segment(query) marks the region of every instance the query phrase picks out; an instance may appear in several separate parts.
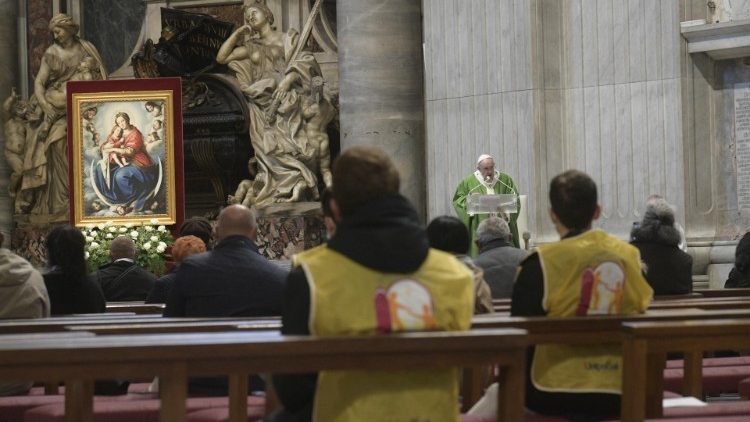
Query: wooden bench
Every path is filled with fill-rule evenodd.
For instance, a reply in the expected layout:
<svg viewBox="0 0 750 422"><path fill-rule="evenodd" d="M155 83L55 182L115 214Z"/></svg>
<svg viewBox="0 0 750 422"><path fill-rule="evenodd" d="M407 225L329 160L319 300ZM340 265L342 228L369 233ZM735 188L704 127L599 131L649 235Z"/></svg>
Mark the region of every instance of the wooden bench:
<svg viewBox="0 0 750 422"><path fill-rule="evenodd" d="M646 418L661 417L663 413L661 395L663 388L663 380L662 376L667 352L683 352L685 356L685 385L687 394L700 397L702 381L702 360L703 352L716 350L729 349L733 350L750 348L750 319L708 320L675 321L663 322L625 322L622 328L623 338L623 379L622 418L623 422L640 422Z"/></svg>
<svg viewBox="0 0 750 422"><path fill-rule="evenodd" d="M162 315L166 304L148 304L136 301L137 302L107 302L106 307L106 313L115 312L132 312L136 314L155 314Z"/></svg>
<svg viewBox="0 0 750 422"><path fill-rule="evenodd" d="M145 377L159 376L161 401L160 416L161 421L184 420L188 376L230 375L230 421L242 421L246 419L247 376L252 373L271 372L303 373L324 370L365 369L375 370L450 367L498 364L501 368L498 421L519 421L523 419L526 331L512 329L498 329L463 332L431 332L376 336L315 338L311 337L286 337L274 332L237 332L143 335L114 335L52 340L37 337L15 336L12 341L0 341L0 379L66 380L66 421L92 420L93 378Z"/></svg>
<svg viewBox="0 0 750 422"><path fill-rule="evenodd" d="M267 322L280 321L278 317L265 317L261 318L255 317L229 318L165 318L158 315L149 316L143 315L131 315L127 317L110 318L103 314L97 314L98 316L68 317L57 317L40 319L6 320L0 322L0 334L16 334L40 332L54 332L65 331L76 325L99 325L103 326L126 325L141 325L173 323L180 324L194 322L229 323L233 324L252 323L259 320Z"/></svg>
<svg viewBox="0 0 750 422"><path fill-rule="evenodd" d="M750 296L750 288L729 288L727 289L695 289L694 292L699 293L708 298L721 297L727 297Z"/></svg>

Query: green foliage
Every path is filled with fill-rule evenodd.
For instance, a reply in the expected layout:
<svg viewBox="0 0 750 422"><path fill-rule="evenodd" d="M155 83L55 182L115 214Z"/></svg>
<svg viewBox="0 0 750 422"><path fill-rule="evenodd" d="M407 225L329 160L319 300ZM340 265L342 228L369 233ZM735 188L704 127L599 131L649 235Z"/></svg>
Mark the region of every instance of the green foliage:
<svg viewBox="0 0 750 422"><path fill-rule="evenodd" d="M118 226L110 222L99 225L88 225L81 230L86 239L86 257L90 272L111 261L109 253L109 244L115 238L121 236L128 236L135 241L136 249L136 260L137 264L157 275L163 274L165 270L165 253L168 247L172 245L174 240L170 232L162 225L148 225L141 223L140 225L128 224Z"/></svg>

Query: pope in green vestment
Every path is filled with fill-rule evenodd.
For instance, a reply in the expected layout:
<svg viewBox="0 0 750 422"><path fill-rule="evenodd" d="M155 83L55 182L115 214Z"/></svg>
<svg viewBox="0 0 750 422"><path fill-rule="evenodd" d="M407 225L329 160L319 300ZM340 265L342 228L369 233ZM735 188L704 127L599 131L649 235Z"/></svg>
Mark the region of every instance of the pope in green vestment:
<svg viewBox="0 0 750 422"><path fill-rule="evenodd" d="M480 222L490 217L492 214L477 214L470 216L467 211L467 197L471 194L519 194L511 177L494 169L494 160L491 156L484 154L479 157L476 171L462 180L455 191L452 202L459 218L467 227L472 240L471 244L470 255L475 257L479 251L475 242L476 230ZM512 236L512 242L515 247L519 247L519 239L516 221L519 213L512 213L508 222ZM520 200L517 207L520 213Z"/></svg>

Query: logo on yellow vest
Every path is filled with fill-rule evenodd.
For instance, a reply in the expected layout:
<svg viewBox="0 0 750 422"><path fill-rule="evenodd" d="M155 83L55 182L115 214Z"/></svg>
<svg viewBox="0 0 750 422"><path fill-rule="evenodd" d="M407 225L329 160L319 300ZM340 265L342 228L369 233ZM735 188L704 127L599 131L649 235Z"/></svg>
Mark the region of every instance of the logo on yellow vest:
<svg viewBox="0 0 750 422"><path fill-rule="evenodd" d="M619 313L622 305L625 277L625 273L622 267L618 262L606 261L599 264L594 268L589 267L584 270L581 276L581 292L576 314L578 316L615 314Z"/></svg>
<svg viewBox="0 0 750 422"><path fill-rule="evenodd" d="M386 333L396 331L421 331L435 329L437 325L434 315L432 297L428 289L418 281L409 279L396 280L386 289L380 288L375 291L374 303L379 333Z"/></svg>

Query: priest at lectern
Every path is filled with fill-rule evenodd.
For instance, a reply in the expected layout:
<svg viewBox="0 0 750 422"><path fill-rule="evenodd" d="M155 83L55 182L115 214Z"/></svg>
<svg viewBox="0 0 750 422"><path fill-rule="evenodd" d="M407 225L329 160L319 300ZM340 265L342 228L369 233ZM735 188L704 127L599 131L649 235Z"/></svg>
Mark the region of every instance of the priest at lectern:
<svg viewBox="0 0 750 422"><path fill-rule="evenodd" d="M520 208L517 189L510 175L495 170L495 165L493 157L483 153L477 160L476 171L462 180L457 187L453 199L453 204L458 216L468 228L472 239L470 255L476 257L478 250L474 241L476 230L480 222L494 215L507 219L512 235L512 242L515 247L519 247L519 238L516 222ZM515 195L515 206L506 206L499 197L487 198L483 195ZM495 204L500 206L495 209L488 209L486 204Z"/></svg>

